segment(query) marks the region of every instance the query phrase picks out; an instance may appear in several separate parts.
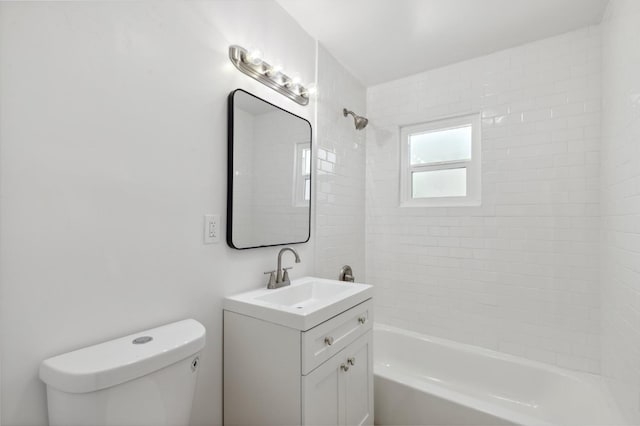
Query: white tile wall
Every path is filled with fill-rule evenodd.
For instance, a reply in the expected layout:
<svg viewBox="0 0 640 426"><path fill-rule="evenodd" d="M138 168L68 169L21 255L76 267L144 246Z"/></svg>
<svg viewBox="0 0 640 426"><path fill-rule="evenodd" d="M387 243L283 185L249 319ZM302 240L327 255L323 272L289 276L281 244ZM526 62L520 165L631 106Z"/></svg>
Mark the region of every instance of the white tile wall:
<svg viewBox="0 0 640 426"><path fill-rule="evenodd" d="M321 46L318 46L318 72L317 133L316 196L316 272L319 276L336 279L343 264L348 264L352 267L357 281L365 281L364 227L365 207L365 132L356 130L351 116L345 118L342 111L345 107L361 115L365 115L366 103L366 92L364 86L357 80Z"/></svg>
<svg viewBox="0 0 640 426"><path fill-rule="evenodd" d="M609 5L603 24L603 52L604 58L603 81L602 195L603 265L601 282L603 299L602 313L603 323L602 351L603 375L609 379L610 386L620 406L633 424L640 424L640 2L633 0L612 0Z"/></svg>
<svg viewBox="0 0 640 426"><path fill-rule="evenodd" d="M367 111L371 120L367 135L367 213L366 218L367 280L376 285L376 308L378 321L438 336L474 344L566 367L594 372L600 371L600 299L598 279L599 203L599 151L601 88L601 35L598 27L592 27L369 88L367 92ZM450 208L399 208L398 126L475 112L482 115L482 206Z"/></svg>

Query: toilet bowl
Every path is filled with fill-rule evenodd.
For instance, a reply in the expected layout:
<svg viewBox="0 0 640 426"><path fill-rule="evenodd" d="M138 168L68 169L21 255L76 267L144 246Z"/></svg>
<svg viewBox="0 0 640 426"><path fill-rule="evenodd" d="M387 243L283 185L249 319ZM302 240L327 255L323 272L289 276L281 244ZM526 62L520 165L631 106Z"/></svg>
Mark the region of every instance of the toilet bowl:
<svg viewBox="0 0 640 426"><path fill-rule="evenodd" d="M49 420L50 426L188 426L199 363L199 353L205 345L206 330L203 325L192 319L188 319L141 332L50 358L42 362L39 373L41 380L46 383Z"/></svg>

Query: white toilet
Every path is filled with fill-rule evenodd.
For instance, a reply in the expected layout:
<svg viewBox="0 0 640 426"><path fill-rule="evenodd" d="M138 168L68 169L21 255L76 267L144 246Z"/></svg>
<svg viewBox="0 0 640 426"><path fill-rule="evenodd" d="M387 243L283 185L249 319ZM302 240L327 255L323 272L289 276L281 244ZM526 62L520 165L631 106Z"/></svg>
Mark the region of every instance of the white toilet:
<svg viewBox="0 0 640 426"><path fill-rule="evenodd" d="M50 426L188 426L199 363L199 353L205 345L206 330L203 325L192 319L188 319L138 333L47 359L40 366L40 379L46 383Z"/></svg>

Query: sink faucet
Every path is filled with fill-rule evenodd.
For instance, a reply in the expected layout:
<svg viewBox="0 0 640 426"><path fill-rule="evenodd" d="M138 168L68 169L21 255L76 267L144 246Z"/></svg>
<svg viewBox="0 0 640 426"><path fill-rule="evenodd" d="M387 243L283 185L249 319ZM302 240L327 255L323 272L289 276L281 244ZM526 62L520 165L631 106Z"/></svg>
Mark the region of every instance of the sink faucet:
<svg viewBox="0 0 640 426"><path fill-rule="evenodd" d="M287 268L282 268L282 256L285 252L289 251L293 253L295 257L295 263L300 263L300 258L297 252L291 248L287 247L280 250L278 255L277 262L277 270L264 273L271 275L267 286L268 289L273 289L282 287L290 285L290 280L288 274L288 269L291 269L291 267ZM275 280L273 276L274 271L278 275L276 275Z"/></svg>

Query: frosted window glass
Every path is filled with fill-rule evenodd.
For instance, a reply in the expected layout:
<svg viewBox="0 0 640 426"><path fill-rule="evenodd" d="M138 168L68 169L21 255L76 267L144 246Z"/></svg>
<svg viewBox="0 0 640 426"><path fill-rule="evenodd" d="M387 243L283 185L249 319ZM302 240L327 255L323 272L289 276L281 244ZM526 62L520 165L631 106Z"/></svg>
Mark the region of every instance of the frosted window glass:
<svg viewBox="0 0 640 426"><path fill-rule="evenodd" d="M302 168L302 174L305 175L310 175L311 171L311 154L310 149L306 148L304 148L302 152L302 160L301 164Z"/></svg>
<svg viewBox="0 0 640 426"><path fill-rule="evenodd" d="M311 194L310 177L307 177L305 180L304 200L309 202Z"/></svg>
<svg viewBox="0 0 640 426"><path fill-rule="evenodd" d="M295 175L294 200L294 205L300 207L304 207L309 205L311 194L310 175L311 177L311 151L308 143L304 144L296 144L296 169L300 173Z"/></svg>
<svg viewBox="0 0 640 426"><path fill-rule="evenodd" d="M463 161L471 159L471 144L472 130L471 126L467 126L451 129L409 135L411 165L427 164L440 162L455 161Z"/></svg>
<svg viewBox="0 0 640 426"><path fill-rule="evenodd" d="M467 195L466 174L467 168L457 168L455 169L447 169L419 172L412 172L412 198L455 197Z"/></svg>

